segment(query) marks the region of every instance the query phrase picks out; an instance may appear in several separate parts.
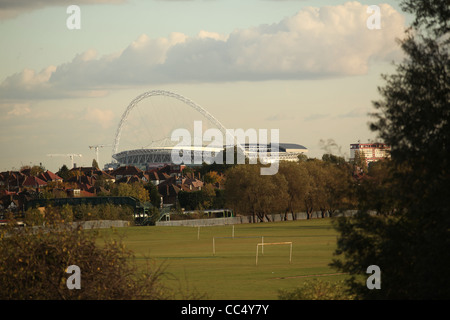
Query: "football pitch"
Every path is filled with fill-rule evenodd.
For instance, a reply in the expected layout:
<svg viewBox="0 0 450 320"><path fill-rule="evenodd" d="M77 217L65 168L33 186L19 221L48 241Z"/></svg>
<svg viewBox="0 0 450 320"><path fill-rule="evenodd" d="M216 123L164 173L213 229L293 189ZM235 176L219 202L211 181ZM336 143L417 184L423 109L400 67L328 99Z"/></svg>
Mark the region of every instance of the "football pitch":
<svg viewBox="0 0 450 320"><path fill-rule="evenodd" d="M164 264L167 275L164 279L165 284L175 290L194 292L204 295L203 299L264 300L278 299L279 290L293 289L307 279L317 278L328 281L342 280L345 275L339 274L336 270L329 267L336 246L337 232L333 229L330 218L321 219L289 221L282 222L200 227L163 227L157 226L133 227L103 230L106 235L123 236L122 240L126 247L133 251L139 263L145 263L147 258L158 264Z"/></svg>

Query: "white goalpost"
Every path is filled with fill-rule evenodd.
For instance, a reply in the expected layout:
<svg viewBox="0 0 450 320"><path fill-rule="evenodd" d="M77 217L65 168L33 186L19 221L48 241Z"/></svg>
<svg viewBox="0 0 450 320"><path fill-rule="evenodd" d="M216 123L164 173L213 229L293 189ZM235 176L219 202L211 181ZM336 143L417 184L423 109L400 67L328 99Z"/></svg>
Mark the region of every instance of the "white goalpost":
<svg viewBox="0 0 450 320"><path fill-rule="evenodd" d="M263 249L265 245L290 245L289 262L290 264L292 261L292 242L276 242L274 243L258 243L256 247L256 266L258 263L258 259L259 249L260 245L262 249L262 254L264 254L264 253Z"/></svg>

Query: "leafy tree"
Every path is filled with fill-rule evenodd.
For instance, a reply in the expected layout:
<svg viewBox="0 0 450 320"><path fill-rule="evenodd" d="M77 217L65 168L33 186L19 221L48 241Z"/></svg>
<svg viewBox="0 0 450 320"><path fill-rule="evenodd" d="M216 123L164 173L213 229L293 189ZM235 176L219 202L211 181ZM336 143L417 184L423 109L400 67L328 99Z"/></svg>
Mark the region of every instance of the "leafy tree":
<svg viewBox="0 0 450 320"><path fill-rule="evenodd" d="M407 58L397 66L396 74L383 76L387 85L379 89L382 99L373 104L378 111L374 115L376 120L370 125L383 141L391 146L392 172L391 186L384 184L386 197L382 195L385 207L391 207L392 197L395 197L395 214L386 216L372 216L362 209L354 218L338 220L337 229L341 233L336 253L343 258L334 261L333 265L343 271L351 274L350 285L359 298L406 299L446 299L450 298L450 205L450 174L449 170L450 146L450 88L449 73L450 69L449 50L450 39L448 26L449 8L447 1L430 0L426 1L402 1L402 7L416 15L412 29L400 43ZM367 266L375 264L381 268L382 285L381 290L368 290L358 277L365 273Z"/></svg>
<svg viewBox="0 0 450 320"><path fill-rule="evenodd" d="M64 225L47 220L46 228L14 228L12 225L0 230L1 241L0 254L0 299L9 300L74 300L167 299L172 297L172 293L162 285L161 278L164 273L163 265L156 265L149 260L143 268L136 263L134 253L125 247L120 241L104 239L104 244L95 232L86 232L79 228L70 228ZM80 267L81 277L81 288L69 290L66 283L70 275L66 270L71 264Z"/></svg>
<svg viewBox="0 0 450 320"><path fill-rule="evenodd" d="M96 159L93 159L92 162L92 167L95 168L99 169L99 165Z"/></svg>
<svg viewBox="0 0 450 320"><path fill-rule="evenodd" d="M303 154L299 154L297 158L298 158L299 162L304 162L308 160L308 159L307 155L306 155L302 153Z"/></svg>
<svg viewBox="0 0 450 320"><path fill-rule="evenodd" d="M41 164L39 165L33 165L30 170L30 175L34 176L38 176L41 173L45 172L45 167Z"/></svg>
<svg viewBox="0 0 450 320"><path fill-rule="evenodd" d="M64 164L59 170L57 173L58 177L59 176L65 181L70 178L69 173L70 171L68 167Z"/></svg>
<svg viewBox="0 0 450 320"><path fill-rule="evenodd" d="M205 183L213 184L218 183L223 183L224 178L223 175L222 175L215 171L209 171L204 175L203 179Z"/></svg>
<svg viewBox="0 0 450 320"><path fill-rule="evenodd" d="M226 204L225 191L224 189L215 189L215 197L213 198L213 202L212 207L215 209L221 209L226 208Z"/></svg>
<svg viewBox="0 0 450 320"><path fill-rule="evenodd" d="M316 159L311 159L304 164L310 178L308 181L309 183L306 194L304 198L307 219L311 219L314 211L318 211L326 206L326 198L324 193L326 177L326 173L324 169L323 165L321 161Z"/></svg>
<svg viewBox="0 0 450 320"><path fill-rule="evenodd" d="M292 290L279 290L279 299L282 300L350 300L354 299L354 295L348 292L348 289L345 284L341 281L337 282L333 282L323 281L315 279L316 280L306 280L300 285L296 288Z"/></svg>
<svg viewBox="0 0 450 320"><path fill-rule="evenodd" d="M326 161L322 162L321 190L323 199L320 203L321 204L320 209L324 218L326 213L331 217L339 209L345 210L353 207L355 203L355 197L351 172L347 163L343 162L338 158L334 158L334 161Z"/></svg>
<svg viewBox="0 0 450 320"><path fill-rule="evenodd" d="M363 154L365 153L360 150L355 150L354 157L352 161L353 171L359 173L363 174L367 173L368 169L368 166L365 155Z"/></svg>
<svg viewBox="0 0 450 320"><path fill-rule="evenodd" d="M215 188L210 184L205 184L201 190L197 191L180 191L178 194L179 205L187 210L198 210L211 209L215 208L220 209L220 207L215 207L216 203L215 198L217 194Z"/></svg>
<svg viewBox="0 0 450 320"><path fill-rule="evenodd" d="M388 215L393 214L398 206L397 199L398 198L393 190L395 189L394 172L391 161L387 159L371 163L369 167L368 172L360 182L360 184L357 189L360 209L364 211L374 210L377 214Z"/></svg>
<svg viewBox="0 0 450 320"><path fill-rule="evenodd" d="M180 191L178 194L178 200L181 207L186 209L187 210L209 209L204 207L204 202L206 201L205 197L205 193L201 191L194 191L190 192L186 191Z"/></svg>
<svg viewBox="0 0 450 320"><path fill-rule="evenodd" d="M161 196L159 192L158 193L158 188L150 182L143 187L148 191L150 201L154 207L159 208L160 208L161 204Z"/></svg>
<svg viewBox="0 0 450 320"><path fill-rule="evenodd" d="M346 165L346 163L345 158L328 153L324 154L323 153L322 160L325 162L338 165Z"/></svg>
<svg viewBox="0 0 450 320"><path fill-rule="evenodd" d="M283 175L278 174L272 175L260 175L260 165L252 164L235 165L226 172L226 179L225 192L227 205L237 213L253 216L253 221L259 220L263 222L264 218L270 220L268 214L284 212L287 205L288 196L287 189L287 182Z"/></svg>
<svg viewBox="0 0 450 320"><path fill-rule="evenodd" d="M303 211L305 208L305 198L309 190L308 189L310 186L310 177L307 170L305 165L302 163L284 162L280 162L278 174L283 175L287 183L287 192L288 196L286 209L285 212L292 214L293 219L296 219L296 213Z"/></svg>
<svg viewBox="0 0 450 320"><path fill-rule="evenodd" d="M142 202L146 202L150 201L150 197L148 192L145 188L142 183L138 182L134 182L136 183L120 183L116 185L112 188L111 194L114 196L126 196L133 197L137 199Z"/></svg>

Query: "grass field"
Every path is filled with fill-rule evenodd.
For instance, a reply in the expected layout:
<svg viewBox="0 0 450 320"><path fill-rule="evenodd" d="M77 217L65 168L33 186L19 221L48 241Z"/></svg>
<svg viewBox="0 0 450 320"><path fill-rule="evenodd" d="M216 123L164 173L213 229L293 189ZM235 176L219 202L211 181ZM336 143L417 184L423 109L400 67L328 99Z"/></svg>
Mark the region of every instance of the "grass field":
<svg viewBox="0 0 450 320"><path fill-rule="evenodd" d="M197 227L158 227L154 226L121 228L115 229L113 233L110 229L101 231L109 236L114 234L123 236L123 243L134 252L138 260L144 263L146 256L158 263L164 263L167 271L171 276L164 280L171 288L193 291L206 295L205 299L231 299L236 300L277 299L279 289L292 289L307 279L318 278L329 281L342 280L344 276L328 266L332 259L336 246L337 232L333 229L330 218L322 219L304 220L269 223L235 225L233 239L233 225L223 226L200 227L200 233ZM264 243L283 242L292 242L292 262L289 263L290 245L264 246L264 255L259 251L258 264L255 263L257 243L262 243L262 236ZM215 246L215 254L213 254L213 237Z"/></svg>

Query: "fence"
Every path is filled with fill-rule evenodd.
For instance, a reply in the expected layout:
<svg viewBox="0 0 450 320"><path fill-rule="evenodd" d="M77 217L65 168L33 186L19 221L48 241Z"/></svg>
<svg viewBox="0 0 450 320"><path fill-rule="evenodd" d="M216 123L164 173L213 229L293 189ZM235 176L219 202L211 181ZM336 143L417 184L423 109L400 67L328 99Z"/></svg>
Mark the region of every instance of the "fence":
<svg viewBox="0 0 450 320"><path fill-rule="evenodd" d="M238 224L253 223L259 223L261 222L257 217L254 221L253 216L238 216L236 217L221 218L199 219L173 220L171 221L160 221L156 222L156 226L203 226L226 225ZM273 222L289 220L294 220L291 213L285 214L268 214L269 221L265 217L263 222ZM340 215L350 216L356 213L356 210L349 210L335 214ZM302 212L296 214L296 219L299 220L306 219L307 217L306 213ZM322 212L313 212L310 218L322 218Z"/></svg>

